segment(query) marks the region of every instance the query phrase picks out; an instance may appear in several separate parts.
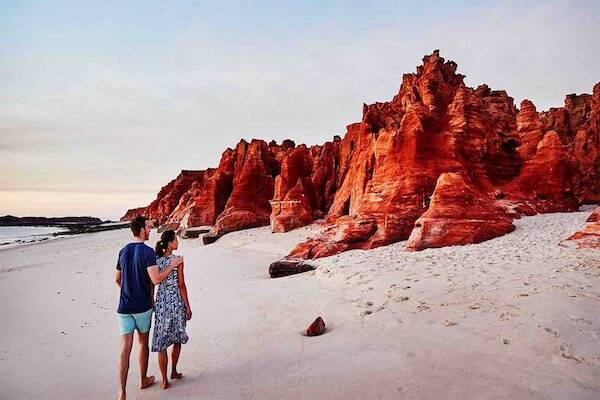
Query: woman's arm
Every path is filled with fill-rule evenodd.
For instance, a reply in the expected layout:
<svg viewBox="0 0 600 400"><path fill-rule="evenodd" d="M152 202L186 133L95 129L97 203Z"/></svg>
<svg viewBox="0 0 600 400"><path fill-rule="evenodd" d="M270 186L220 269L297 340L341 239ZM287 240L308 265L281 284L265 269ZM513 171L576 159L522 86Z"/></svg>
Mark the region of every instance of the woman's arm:
<svg viewBox="0 0 600 400"><path fill-rule="evenodd" d="M177 269L178 279L178 284L181 296L186 306L186 316L187 320L190 320L192 316L192 313L189 301L188 296L184 275L184 264L183 261Z"/></svg>

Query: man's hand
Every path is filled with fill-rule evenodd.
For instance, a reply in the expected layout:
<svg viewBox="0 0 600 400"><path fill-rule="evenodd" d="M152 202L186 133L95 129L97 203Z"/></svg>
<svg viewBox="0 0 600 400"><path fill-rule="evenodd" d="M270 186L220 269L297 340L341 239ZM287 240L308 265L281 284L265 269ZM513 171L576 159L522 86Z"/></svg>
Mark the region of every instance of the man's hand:
<svg viewBox="0 0 600 400"><path fill-rule="evenodd" d="M182 264L183 262L183 257L181 256L175 256L170 262L169 267L171 267L175 268Z"/></svg>
<svg viewBox="0 0 600 400"><path fill-rule="evenodd" d="M156 265L148 267L148 273L153 284L157 285L166 279L173 270L175 268L183 263L183 257L177 256L172 259L167 267L161 273Z"/></svg>

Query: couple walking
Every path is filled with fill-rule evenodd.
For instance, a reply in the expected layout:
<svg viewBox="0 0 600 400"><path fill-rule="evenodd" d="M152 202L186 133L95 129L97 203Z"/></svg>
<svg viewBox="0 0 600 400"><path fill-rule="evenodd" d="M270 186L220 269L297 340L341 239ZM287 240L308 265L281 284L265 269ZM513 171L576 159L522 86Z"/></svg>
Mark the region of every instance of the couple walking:
<svg viewBox="0 0 600 400"><path fill-rule="evenodd" d="M158 361L162 379L161 388L166 389L169 385L167 374L168 361L167 348L173 346L171 357L171 379L179 379L183 375L177 371L177 364L181 350L181 345L189 341L185 329L187 320L191 319L192 314L185 284L183 258L172 253L178 246L177 236L173 230L163 232L155 250L143 243L149 238L151 227L145 217L137 217L131 223L134 240L121 249L117 263L115 280L120 289L118 312L121 336L121 348L119 369L120 381L120 400L126 399L126 384L129 367L129 362L133 341L134 331L138 330L139 360L141 377L140 390L150 386L154 383L155 377L147 375L149 352L148 345L152 313L155 312L155 323L152 341L152 352L158 352ZM159 286L155 297L154 285Z"/></svg>

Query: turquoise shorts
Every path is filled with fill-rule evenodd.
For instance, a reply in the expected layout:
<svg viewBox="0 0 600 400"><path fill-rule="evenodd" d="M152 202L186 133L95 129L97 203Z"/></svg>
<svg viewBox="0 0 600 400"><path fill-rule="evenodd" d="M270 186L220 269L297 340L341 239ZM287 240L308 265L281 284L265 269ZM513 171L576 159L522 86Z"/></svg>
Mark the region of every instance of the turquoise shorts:
<svg viewBox="0 0 600 400"><path fill-rule="evenodd" d="M145 312L133 314L122 314L118 313L119 322L121 335L127 335L133 333L134 330L137 329L139 333L145 333L149 331L151 326L151 319L153 310L151 309Z"/></svg>

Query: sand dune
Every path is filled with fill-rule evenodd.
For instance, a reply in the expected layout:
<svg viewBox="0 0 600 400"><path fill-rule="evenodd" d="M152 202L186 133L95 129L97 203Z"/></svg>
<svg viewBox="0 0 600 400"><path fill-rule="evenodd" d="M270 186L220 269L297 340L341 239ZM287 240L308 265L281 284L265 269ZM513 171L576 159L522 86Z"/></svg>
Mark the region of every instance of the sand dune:
<svg viewBox="0 0 600 400"><path fill-rule="evenodd" d="M561 241L582 226L590 211L576 213L539 215L515 221L517 229L509 235L476 245L406 252L400 243L368 251L352 251L315 261L318 268L312 272L280 279L268 279L268 263L286 254L294 245L320 229L315 225L280 234L271 234L268 227L231 233L209 247L196 240L181 241L180 251L186 258L188 288L195 317L188 324L189 342L183 349L180 365L185 377L163 392L156 386L142 392L136 389L138 368L133 354L128 393L131 399L265 399L278 398L365 399L369 398L400 399L598 399L600 388L600 251L576 249ZM85 235L0 251L0 397L10 399L53 398L116 398L117 382L118 329L115 313L119 293L112 280L118 249L130 239L126 230ZM330 330L323 336L311 338L300 335L317 315L322 315ZM155 357L151 356L150 373L159 373Z"/></svg>

